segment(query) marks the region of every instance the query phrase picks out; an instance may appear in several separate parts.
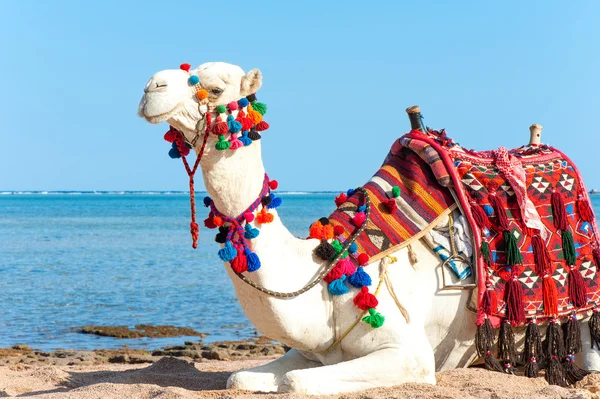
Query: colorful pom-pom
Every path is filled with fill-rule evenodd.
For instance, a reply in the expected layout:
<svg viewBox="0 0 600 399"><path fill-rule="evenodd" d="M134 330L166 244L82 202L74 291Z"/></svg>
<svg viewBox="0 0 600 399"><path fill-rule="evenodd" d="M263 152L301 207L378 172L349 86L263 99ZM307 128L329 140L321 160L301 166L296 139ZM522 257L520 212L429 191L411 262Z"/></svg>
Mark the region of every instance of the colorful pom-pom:
<svg viewBox="0 0 600 399"><path fill-rule="evenodd" d="M328 285L328 289L331 294L337 296L342 295L348 293L348 289L344 282L345 282L346 278L345 274L342 277L333 281Z"/></svg>
<svg viewBox="0 0 600 399"><path fill-rule="evenodd" d="M245 226L245 230L244 237L247 239L253 239L257 237L259 237L258 236L260 232L258 229L252 227L252 226L248 224Z"/></svg>
<svg viewBox="0 0 600 399"><path fill-rule="evenodd" d="M359 265L364 266L368 264L370 259L368 255L365 253L360 253L357 258Z"/></svg>
<svg viewBox="0 0 600 399"><path fill-rule="evenodd" d="M272 199L272 196L270 195L266 195L261 198L261 202L263 206L267 206L271 203Z"/></svg>
<svg viewBox="0 0 600 399"><path fill-rule="evenodd" d="M364 205L362 205L358 207L357 210L359 212L366 212L366 206Z"/></svg>
<svg viewBox="0 0 600 399"><path fill-rule="evenodd" d="M213 229L217 227L214 223L213 218L211 217L209 217L204 220L204 226L209 229Z"/></svg>
<svg viewBox="0 0 600 399"><path fill-rule="evenodd" d="M252 121L254 126L255 125L256 125L262 121L262 115L258 112L254 110L250 109L250 107L249 106L248 116Z"/></svg>
<svg viewBox="0 0 600 399"><path fill-rule="evenodd" d="M230 144L231 144L229 149L232 150L236 150L240 148L244 147L244 146L243 142L238 139L238 137L237 133L232 133L229 140Z"/></svg>
<svg viewBox="0 0 600 399"><path fill-rule="evenodd" d="M247 212L245 213L244 214L244 218L247 223L251 223L254 219L255 218L253 213L251 212Z"/></svg>
<svg viewBox="0 0 600 399"><path fill-rule="evenodd" d="M256 131L255 130L251 130L248 134L248 136L252 141L256 141L261 139L261 135Z"/></svg>
<svg viewBox="0 0 600 399"><path fill-rule="evenodd" d="M319 222L323 225L328 225L330 222L328 218L326 217L321 217L319 220Z"/></svg>
<svg viewBox="0 0 600 399"><path fill-rule="evenodd" d="M215 241L220 244L224 244L227 240L228 228L223 226L219 227L219 232L215 237Z"/></svg>
<svg viewBox="0 0 600 399"><path fill-rule="evenodd" d="M251 250L246 248L245 253L247 260L248 270L249 272L253 272L257 270L261 267L261 263L259 258L258 255L250 251Z"/></svg>
<svg viewBox="0 0 600 399"><path fill-rule="evenodd" d="M197 99L203 100L207 98L208 96L208 92L204 89L202 89L196 92Z"/></svg>
<svg viewBox="0 0 600 399"><path fill-rule="evenodd" d="M356 242L352 242L352 243L349 248L349 252L354 254L355 253L358 251L358 244L357 246Z"/></svg>
<svg viewBox="0 0 600 399"><path fill-rule="evenodd" d="M348 189L347 191L347 195L348 197L352 196L355 192L355 189Z"/></svg>
<svg viewBox="0 0 600 399"><path fill-rule="evenodd" d="M240 118L239 117L239 121L242 125L242 130L247 131L251 129L254 125L253 121L250 118L244 117Z"/></svg>
<svg viewBox="0 0 600 399"><path fill-rule="evenodd" d="M350 259L350 258L346 257L341 259L337 262L336 266L341 268L344 274L348 276L352 275L356 271L356 267Z"/></svg>
<svg viewBox="0 0 600 399"><path fill-rule="evenodd" d="M360 293L357 294L354 298L354 303L358 308L363 310L367 310L371 308L376 308L378 304L378 300L373 294L369 293L367 286L363 286Z"/></svg>
<svg viewBox="0 0 600 399"><path fill-rule="evenodd" d="M227 150L231 145L227 140L226 142L224 135L219 135L219 141L215 144L215 148L220 151Z"/></svg>
<svg viewBox="0 0 600 399"><path fill-rule="evenodd" d="M245 98L241 98L238 102L239 107L242 108L246 107L249 103L249 101Z"/></svg>
<svg viewBox="0 0 600 399"><path fill-rule="evenodd" d="M315 250L315 255L321 259L327 261L332 259L336 254L336 252L332 245L327 242L327 240L323 239L322 239L320 244L319 244Z"/></svg>
<svg viewBox="0 0 600 399"><path fill-rule="evenodd" d="M323 279L327 284L331 283L332 281L337 280L343 277L345 277L344 272L344 270L336 265L330 271Z"/></svg>
<svg viewBox="0 0 600 399"><path fill-rule="evenodd" d="M188 81L191 85L195 85L199 83L199 79L198 76L194 75L191 75L188 80Z"/></svg>
<svg viewBox="0 0 600 399"><path fill-rule="evenodd" d="M213 223L217 226L223 226L224 222L222 218L219 216L214 216L213 219Z"/></svg>
<svg viewBox="0 0 600 399"><path fill-rule="evenodd" d="M272 190L276 190L278 187L278 181L276 180L270 180L268 184L269 184L269 188Z"/></svg>
<svg viewBox="0 0 600 399"><path fill-rule="evenodd" d="M239 138L239 140L245 145L243 146L248 146L252 144L252 140L248 137L248 133L247 131L243 131L242 133L242 137Z"/></svg>
<svg viewBox="0 0 600 399"><path fill-rule="evenodd" d="M223 105L218 105L216 108L216 112L220 114L225 113L226 111L226 107Z"/></svg>
<svg viewBox="0 0 600 399"><path fill-rule="evenodd" d="M382 205L388 213L392 213L396 211L397 210L397 206L396 199L394 198L389 198L391 199L387 199L382 202Z"/></svg>
<svg viewBox="0 0 600 399"><path fill-rule="evenodd" d="M335 198L335 203L338 208L344 203L346 202L348 198L346 194L344 193L342 193Z"/></svg>
<svg viewBox="0 0 600 399"><path fill-rule="evenodd" d="M265 224L273 222L274 218L272 214L267 212L265 208L263 208L258 214L256 219L259 224Z"/></svg>
<svg viewBox="0 0 600 399"><path fill-rule="evenodd" d="M401 191L399 187L397 186L393 186L392 189L392 197L395 198L399 197L401 193Z"/></svg>
<svg viewBox="0 0 600 399"><path fill-rule="evenodd" d="M168 155L173 159L181 158L181 153L180 155L179 151L176 146L174 146L169 150Z"/></svg>
<svg viewBox="0 0 600 399"><path fill-rule="evenodd" d="M224 247L218 251L218 255L220 259L226 262L230 262L231 261L236 257L238 253L236 249L229 240L228 242L227 240Z"/></svg>
<svg viewBox="0 0 600 399"><path fill-rule="evenodd" d="M183 70L187 72L189 72L189 71L191 67L191 65L187 63L184 63L180 65L180 69Z"/></svg>
<svg viewBox="0 0 600 399"><path fill-rule="evenodd" d="M167 142L172 143L174 142L176 137L176 133L172 130L171 129L165 133L164 138Z"/></svg>
<svg viewBox="0 0 600 399"><path fill-rule="evenodd" d="M369 286L372 284L372 280L370 276L366 273L362 267L358 267L354 274L351 275L348 279L349 283L356 288L360 288Z"/></svg>
<svg viewBox="0 0 600 399"><path fill-rule="evenodd" d="M276 197L273 193L270 195L272 199L271 203L267 206L270 209L275 209L282 205L282 198L278 197Z"/></svg>
<svg viewBox="0 0 600 399"><path fill-rule="evenodd" d="M377 328L381 327L384 323L385 319L385 317L378 312L373 308L372 308L367 311L369 311L369 315L363 318L362 321L366 322L368 324L373 328Z"/></svg>
<svg viewBox="0 0 600 399"><path fill-rule="evenodd" d="M256 126L256 130L259 131L263 131L268 130L270 126L267 122L263 121L260 121Z"/></svg>
<svg viewBox="0 0 600 399"><path fill-rule="evenodd" d="M335 225L337 226L334 226L334 236L338 236L344 233L344 229L343 226L339 225Z"/></svg>
<svg viewBox="0 0 600 399"><path fill-rule="evenodd" d="M351 220L355 227L360 227L365 223L366 219L366 214L363 212L358 212L358 214L357 212Z"/></svg>
<svg viewBox="0 0 600 399"><path fill-rule="evenodd" d="M233 270L237 273L242 273L246 271L248 271L248 266L247 259L246 255L242 252L242 246L240 245L241 246L236 246L238 253L238 254L230 263Z"/></svg>
<svg viewBox="0 0 600 399"><path fill-rule="evenodd" d="M258 102L253 102L251 107L262 115L265 115L267 111L267 107L266 104Z"/></svg>
<svg viewBox="0 0 600 399"><path fill-rule="evenodd" d="M219 120L219 118L217 118L217 122L213 125L212 130L213 133L217 135L223 135L227 134L229 128L227 123Z"/></svg>
<svg viewBox="0 0 600 399"><path fill-rule="evenodd" d="M209 207L213 202L211 198L207 196L206 195L203 199L203 202L205 207Z"/></svg>
<svg viewBox="0 0 600 399"><path fill-rule="evenodd" d="M229 103L227 107L230 110L228 111L233 111L238 109L238 103L234 101L233 101Z"/></svg>

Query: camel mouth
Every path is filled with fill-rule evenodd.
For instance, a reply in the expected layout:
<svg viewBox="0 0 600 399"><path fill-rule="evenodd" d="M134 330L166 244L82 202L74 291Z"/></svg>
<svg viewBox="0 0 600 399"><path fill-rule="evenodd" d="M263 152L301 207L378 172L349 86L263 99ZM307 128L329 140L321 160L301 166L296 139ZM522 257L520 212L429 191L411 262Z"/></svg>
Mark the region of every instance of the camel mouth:
<svg viewBox="0 0 600 399"><path fill-rule="evenodd" d="M151 113L148 106L148 99L145 97L143 97L138 109L138 116L142 117L147 121L152 124L158 124L166 121L174 116L179 110L179 104L167 111L158 113Z"/></svg>

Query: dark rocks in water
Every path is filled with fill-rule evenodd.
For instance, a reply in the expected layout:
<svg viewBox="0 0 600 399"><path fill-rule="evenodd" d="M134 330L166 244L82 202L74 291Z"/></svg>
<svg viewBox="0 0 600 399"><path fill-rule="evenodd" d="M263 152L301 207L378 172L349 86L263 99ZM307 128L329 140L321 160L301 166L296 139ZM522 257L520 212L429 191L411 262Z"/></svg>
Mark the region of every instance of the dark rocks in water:
<svg viewBox="0 0 600 399"><path fill-rule="evenodd" d="M155 338L173 337L180 336L199 336L204 339L207 335L205 334L186 327L179 327L168 325L162 326L158 326L139 324L133 330L126 326L101 326L93 325L85 326L78 330L78 332L103 336L119 338L140 338L144 337Z"/></svg>

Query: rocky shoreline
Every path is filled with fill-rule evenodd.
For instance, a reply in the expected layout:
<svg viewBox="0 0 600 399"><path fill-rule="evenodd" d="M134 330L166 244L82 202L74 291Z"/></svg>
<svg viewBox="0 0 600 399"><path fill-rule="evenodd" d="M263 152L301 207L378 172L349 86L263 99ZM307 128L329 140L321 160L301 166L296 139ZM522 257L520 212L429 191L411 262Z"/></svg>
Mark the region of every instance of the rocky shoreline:
<svg viewBox="0 0 600 399"><path fill-rule="evenodd" d="M286 350L284 346L265 337L257 337L252 339L236 341L224 341L207 344L200 341L195 342L187 341L182 345L172 346L167 346L161 349L150 351L126 348L95 350L77 350L59 349L55 351L47 352L37 350L26 345L16 345L11 348L0 348L0 365L25 365L82 366L108 364L132 364L153 363L164 357L176 357L192 362L201 362L205 360L220 360L224 361L256 359L284 354Z"/></svg>

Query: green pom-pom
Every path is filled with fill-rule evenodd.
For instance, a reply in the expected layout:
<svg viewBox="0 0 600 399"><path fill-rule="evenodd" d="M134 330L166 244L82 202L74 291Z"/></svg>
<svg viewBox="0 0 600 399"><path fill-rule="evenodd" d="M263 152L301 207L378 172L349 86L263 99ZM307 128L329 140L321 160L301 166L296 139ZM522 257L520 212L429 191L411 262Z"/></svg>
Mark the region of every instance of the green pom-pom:
<svg viewBox="0 0 600 399"><path fill-rule="evenodd" d="M336 239L337 240L333 240L331 244L334 249L335 249L336 255L336 256L340 254L341 253L343 249L343 245ZM342 255L340 259L346 258L348 255L348 251L345 251L343 255Z"/></svg>
<svg viewBox="0 0 600 399"><path fill-rule="evenodd" d="M377 328L381 327L384 323L385 319L385 317L378 312L373 308L369 308L368 313L369 311L369 315L364 317L362 320L368 324L373 328Z"/></svg>
<svg viewBox="0 0 600 399"><path fill-rule="evenodd" d="M266 104L258 102L259 101L254 101L252 104L252 108L258 112L262 115L265 115L267 111L267 107Z"/></svg>
<svg viewBox="0 0 600 399"><path fill-rule="evenodd" d="M216 107L216 110L219 114L227 112L226 111L226 107L224 105L220 105Z"/></svg>
<svg viewBox="0 0 600 399"><path fill-rule="evenodd" d="M397 186L393 186L392 189L392 194L393 198L396 198L400 196L401 192L400 188Z"/></svg>
<svg viewBox="0 0 600 399"><path fill-rule="evenodd" d="M226 142L224 135L219 135L219 141L216 143L215 148L220 151L227 150L231 145L232 144L227 141Z"/></svg>

